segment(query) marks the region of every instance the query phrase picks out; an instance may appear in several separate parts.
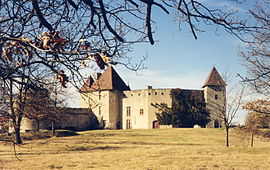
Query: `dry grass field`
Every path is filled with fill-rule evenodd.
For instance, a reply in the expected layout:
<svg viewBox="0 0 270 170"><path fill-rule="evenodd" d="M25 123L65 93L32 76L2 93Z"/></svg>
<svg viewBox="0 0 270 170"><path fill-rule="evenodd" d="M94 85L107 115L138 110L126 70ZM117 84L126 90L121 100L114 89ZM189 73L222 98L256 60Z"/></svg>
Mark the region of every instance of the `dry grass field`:
<svg viewBox="0 0 270 170"><path fill-rule="evenodd" d="M80 170L91 169L103 169L122 170L127 169L131 170L136 169L157 170L164 169L168 170L175 169L237 169L249 170L247 169L265 170L270 169L270 140L255 138L255 148L245 146L247 141L235 132L231 136L231 148L225 148L225 132L221 129L160 129L158 130L104 130L79 132L81 135L69 137L56 137L31 141L27 141L21 146L17 148L18 155L21 161L15 160L13 153L11 144L0 143L0 169L21 169L25 170L46 169L76 169Z"/></svg>

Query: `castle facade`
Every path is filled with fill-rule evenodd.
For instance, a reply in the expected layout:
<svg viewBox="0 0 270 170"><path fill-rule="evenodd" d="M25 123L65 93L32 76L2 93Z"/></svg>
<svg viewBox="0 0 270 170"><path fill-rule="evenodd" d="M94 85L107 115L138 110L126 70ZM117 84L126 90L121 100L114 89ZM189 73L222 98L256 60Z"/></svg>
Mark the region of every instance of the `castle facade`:
<svg viewBox="0 0 270 170"><path fill-rule="evenodd" d="M165 104L170 108L172 104L171 90L175 90L173 88L159 89L152 88L152 86L146 86L145 89L136 90L132 90L125 83L111 65L101 74L96 74L95 80L91 75L83 86L80 91L81 96L80 103L80 108L90 108L97 118L97 119L102 127L112 129L148 129L159 128L159 124L156 117L156 113L159 112L157 105ZM183 90L190 91L195 95L200 95L204 100L206 104L206 108L210 111L211 121L206 127L222 127L222 116L225 112L226 106L226 85L225 83L215 68L213 68L204 83L201 90L192 90L180 89Z"/></svg>

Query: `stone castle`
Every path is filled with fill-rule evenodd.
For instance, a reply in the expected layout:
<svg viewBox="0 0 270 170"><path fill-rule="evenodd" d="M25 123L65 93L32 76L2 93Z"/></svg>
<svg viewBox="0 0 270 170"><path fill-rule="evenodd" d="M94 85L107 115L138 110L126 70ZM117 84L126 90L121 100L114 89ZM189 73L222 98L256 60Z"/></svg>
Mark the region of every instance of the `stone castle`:
<svg viewBox="0 0 270 170"><path fill-rule="evenodd" d="M112 129L146 129L159 128L159 124L156 117L156 113L158 112L158 108L153 106L165 103L170 107L172 103L171 92L173 88L159 89L155 89L148 85L145 89L137 90L131 90L120 77L112 66L110 66L101 74L96 74L95 80L90 76L80 90L81 97L80 102L80 108L90 108L97 118L97 119L102 127ZM226 104L226 85L225 83L214 66L202 87L202 90L192 90L180 89L182 90L189 91L195 95L199 95L202 99L203 97L211 116L211 121L206 127L218 127L222 126L221 115L225 112Z"/></svg>
<svg viewBox="0 0 270 170"><path fill-rule="evenodd" d="M128 87L111 65L101 74L96 74L95 79L91 75L80 89L80 108L66 108L64 118L56 122L56 128L62 128L76 130L84 130L100 128L115 129L151 129L160 127L155 114L159 111L156 105L166 104L169 108L172 104L171 92L173 88L156 89L151 86L147 86L145 89L137 90L131 90L129 86ZM215 68L214 67L211 71L202 87L202 90L194 90L180 89L193 94L199 99L203 99L206 104L207 109L210 111L211 121L206 127L222 127L222 120L220 115L225 112L226 104L226 85L225 83ZM37 128L35 121L24 118L22 122L21 131L35 131ZM51 122L47 121L43 121L40 125L40 129L51 129Z"/></svg>

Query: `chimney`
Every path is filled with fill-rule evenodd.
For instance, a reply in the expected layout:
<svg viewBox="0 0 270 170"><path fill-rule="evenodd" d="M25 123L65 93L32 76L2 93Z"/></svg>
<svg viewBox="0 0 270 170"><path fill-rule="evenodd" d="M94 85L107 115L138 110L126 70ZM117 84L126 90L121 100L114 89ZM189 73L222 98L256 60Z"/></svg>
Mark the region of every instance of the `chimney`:
<svg viewBox="0 0 270 170"><path fill-rule="evenodd" d="M152 86L146 86L145 89L152 89Z"/></svg>
<svg viewBox="0 0 270 170"><path fill-rule="evenodd" d="M102 74L100 73L95 73L94 78L96 79L94 80L98 80Z"/></svg>

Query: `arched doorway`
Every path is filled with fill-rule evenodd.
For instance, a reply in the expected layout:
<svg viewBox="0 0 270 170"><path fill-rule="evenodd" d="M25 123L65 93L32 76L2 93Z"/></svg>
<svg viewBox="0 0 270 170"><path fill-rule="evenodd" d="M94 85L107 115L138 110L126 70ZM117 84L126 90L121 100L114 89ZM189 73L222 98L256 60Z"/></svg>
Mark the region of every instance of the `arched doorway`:
<svg viewBox="0 0 270 170"><path fill-rule="evenodd" d="M214 128L220 128L220 124L218 120L215 120L214 123Z"/></svg>

